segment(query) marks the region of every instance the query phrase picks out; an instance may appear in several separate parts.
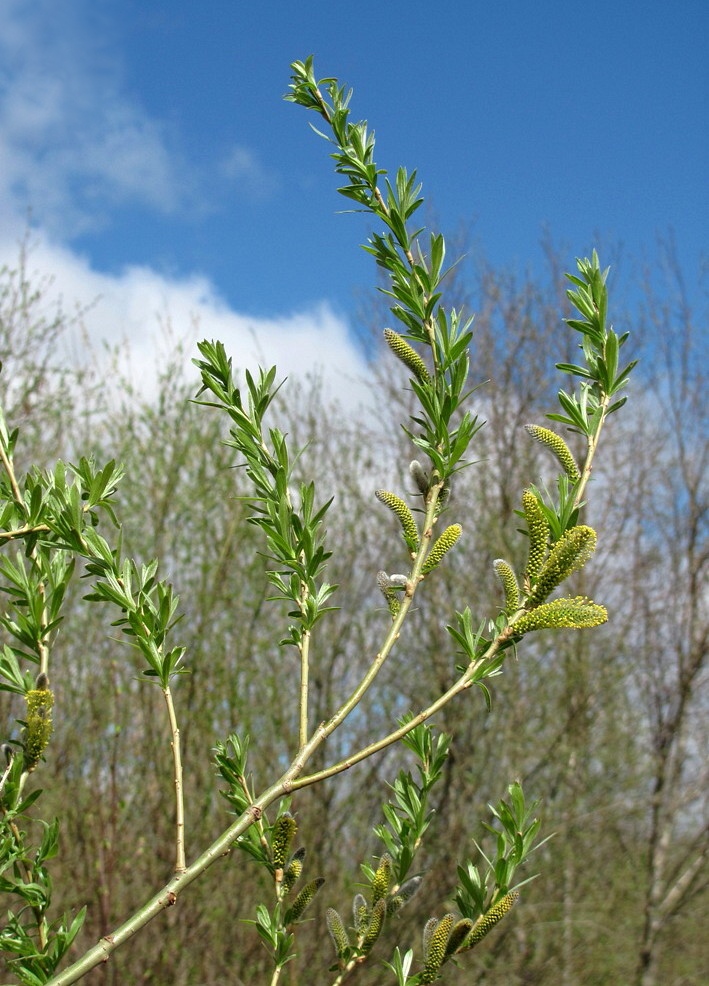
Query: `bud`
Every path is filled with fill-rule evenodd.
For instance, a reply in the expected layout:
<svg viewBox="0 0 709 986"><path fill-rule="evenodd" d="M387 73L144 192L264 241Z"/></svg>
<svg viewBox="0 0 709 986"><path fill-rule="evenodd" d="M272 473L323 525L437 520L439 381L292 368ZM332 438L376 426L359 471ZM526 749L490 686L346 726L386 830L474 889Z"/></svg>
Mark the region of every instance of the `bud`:
<svg viewBox="0 0 709 986"><path fill-rule="evenodd" d="M548 428L532 424L526 424L526 429L531 436L551 450L557 458L572 484L576 484L580 478L580 470L568 446L562 437Z"/></svg>
<svg viewBox="0 0 709 986"><path fill-rule="evenodd" d="M429 383L431 378L429 372L423 359L401 335L389 328L384 328L384 334L385 340L392 351L407 367L420 383Z"/></svg>
<svg viewBox="0 0 709 986"><path fill-rule="evenodd" d="M400 609L400 601L398 595L397 589L406 584L406 578L403 576L403 584L400 580L401 576L388 576L386 572L382 570L377 573L376 581L379 588L386 600L392 618L396 618Z"/></svg>

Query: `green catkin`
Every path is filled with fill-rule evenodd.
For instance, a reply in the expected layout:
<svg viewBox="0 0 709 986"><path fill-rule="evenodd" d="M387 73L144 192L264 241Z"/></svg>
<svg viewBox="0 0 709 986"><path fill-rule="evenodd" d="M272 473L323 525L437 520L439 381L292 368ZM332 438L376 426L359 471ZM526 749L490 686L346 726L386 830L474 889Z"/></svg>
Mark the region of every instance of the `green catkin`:
<svg viewBox="0 0 709 986"><path fill-rule="evenodd" d="M440 563L445 554L456 544L462 533L462 528L460 524L454 524L446 528L434 543L421 570L423 575L428 574L436 568Z"/></svg>
<svg viewBox="0 0 709 986"><path fill-rule="evenodd" d="M531 489L525 489L522 495L522 501L529 537L528 560L526 570L526 576L530 583L534 585L547 553L549 537L549 525L536 495Z"/></svg>
<svg viewBox="0 0 709 986"><path fill-rule="evenodd" d="M271 860L275 870L282 870L288 857L293 839L297 831L297 824L295 819L288 811L279 816L274 824L271 835Z"/></svg>
<svg viewBox="0 0 709 986"><path fill-rule="evenodd" d="M372 908L369 923L361 945L362 954L368 954L378 939L380 935L386 913L386 902L381 898Z"/></svg>
<svg viewBox="0 0 709 986"><path fill-rule="evenodd" d="M36 768L48 745L53 730L52 713L54 698L53 692L48 688L48 680L46 675L40 675L37 681L38 687L27 692L25 696L27 707L24 748L24 771L31 772Z"/></svg>
<svg viewBox="0 0 709 986"><path fill-rule="evenodd" d="M511 625L515 634L524 634L534 630L564 628L589 628L606 623L608 616L606 608L583 597L560 598L541 604L529 612L524 614Z"/></svg>
<svg viewBox="0 0 709 986"><path fill-rule="evenodd" d="M520 595L518 583L514 572L509 563L502 559L496 559L493 563L494 569L502 585L505 595L505 610L509 615L519 608Z"/></svg>
<svg viewBox="0 0 709 986"><path fill-rule="evenodd" d="M415 554L419 546L419 532L411 510L401 498L392 492L384 490L377 490L374 495L395 513L400 522L405 542L410 551Z"/></svg>
<svg viewBox="0 0 709 986"><path fill-rule="evenodd" d="M420 494L425 497L429 491L430 485L430 480L429 476L421 464L417 459L410 462L409 471L417 487Z"/></svg>
<svg viewBox="0 0 709 986"><path fill-rule="evenodd" d="M536 579L534 586L527 599L527 606L531 608L543 602L554 589L586 563L595 551L597 536L593 528L585 525L578 525L566 531L553 546Z"/></svg>
<svg viewBox="0 0 709 986"><path fill-rule="evenodd" d="M384 339L392 351L404 364L421 383L429 383L431 378L429 372L423 359L400 334L389 328L384 328Z"/></svg>
<svg viewBox="0 0 709 986"><path fill-rule="evenodd" d="M371 885L371 902L373 907L377 904L379 900L384 899L388 894L391 885L392 871L392 861L389 853L384 853L380 859L379 865L373 877Z"/></svg>
<svg viewBox="0 0 709 986"><path fill-rule="evenodd" d="M463 947L465 941L474 926L474 922L469 917L458 921L452 929L446 948L446 959L450 957Z"/></svg>
<svg viewBox="0 0 709 986"><path fill-rule="evenodd" d="M306 849L301 846L293 855L285 871L281 885L281 895L286 897L302 874L303 867L303 863L306 853Z"/></svg>
<svg viewBox="0 0 709 986"><path fill-rule="evenodd" d="M411 899L418 890L423 880L422 876L417 876L411 878L405 882L393 896L388 899L387 906L387 914L391 915L395 913L406 903Z"/></svg>
<svg viewBox="0 0 709 986"><path fill-rule="evenodd" d="M511 891L503 897L491 908L475 922L474 926L463 946L465 950L472 948L484 938L488 933L512 908L519 898L519 892Z"/></svg>
<svg viewBox="0 0 709 986"><path fill-rule="evenodd" d="M350 946L348 935L343 922L338 912L333 908L328 908L326 912L326 922L328 930L334 944L338 958L342 957Z"/></svg>
<svg viewBox="0 0 709 986"><path fill-rule="evenodd" d="M376 581L379 588L383 594L387 603L392 619L395 619L399 612L401 604L398 594L389 576L382 570L377 573Z"/></svg>
<svg viewBox="0 0 709 986"><path fill-rule="evenodd" d="M299 920L306 909L310 904L325 881L321 876L309 882L298 894L292 905L285 914L284 924L291 924Z"/></svg>
<svg viewBox="0 0 709 986"><path fill-rule="evenodd" d="M429 948L431 937L438 924L438 919L432 916L426 923L423 929L422 937L423 943L423 951L424 957L427 953Z"/></svg>
<svg viewBox="0 0 709 986"><path fill-rule="evenodd" d="M357 893L354 898L353 903L353 922L355 930L358 935L363 935L368 927L370 916L369 908L365 899L361 893Z"/></svg>
<svg viewBox="0 0 709 986"><path fill-rule="evenodd" d="M425 951L424 968L420 980L420 984L431 984L438 978L440 968L446 955L446 948L455 920L455 916L449 913L442 918L428 936L428 946Z"/></svg>
<svg viewBox="0 0 709 986"><path fill-rule="evenodd" d="M576 484L580 478L580 471L572 453L564 439L551 429L538 425L528 424L524 426L530 435L554 453L572 484Z"/></svg>

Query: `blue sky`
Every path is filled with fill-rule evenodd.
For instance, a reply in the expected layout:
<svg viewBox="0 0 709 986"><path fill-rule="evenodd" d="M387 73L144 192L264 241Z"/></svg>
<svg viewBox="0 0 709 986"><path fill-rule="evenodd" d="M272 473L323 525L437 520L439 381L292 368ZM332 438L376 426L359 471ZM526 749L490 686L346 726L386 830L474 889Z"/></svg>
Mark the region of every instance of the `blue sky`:
<svg viewBox="0 0 709 986"><path fill-rule="evenodd" d="M291 61L314 52L318 75L335 75L354 87L353 114L368 119L378 135L378 162L393 172L400 163L416 169L444 233L471 222L473 237L496 264L541 267L540 241L544 228L568 253L567 265L598 243L620 244L631 258L653 257L657 235L674 229L682 265L693 275L707 246L709 4L704 0L593 0L390 2L245 4L231 0L0 0L0 262L10 262L31 209L35 268L52 273L66 301L103 298L88 322L91 333L142 340L156 313L167 313L181 328L197 318L205 335L221 334L297 365L302 349L348 347L356 293L374 281L373 262L358 247L371 229L364 217L337 214L343 208L324 142L311 134L307 112L283 101Z"/></svg>

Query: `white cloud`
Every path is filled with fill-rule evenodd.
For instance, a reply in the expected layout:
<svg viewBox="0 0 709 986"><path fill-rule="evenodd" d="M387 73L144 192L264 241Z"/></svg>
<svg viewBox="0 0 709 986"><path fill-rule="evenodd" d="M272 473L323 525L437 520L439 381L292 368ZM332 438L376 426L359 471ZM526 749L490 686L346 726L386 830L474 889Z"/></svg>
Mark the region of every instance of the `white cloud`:
<svg viewBox="0 0 709 986"><path fill-rule="evenodd" d="M242 145L235 145L223 159L220 168L222 175L229 181L234 183L243 191L256 198L267 198L274 194L280 188L280 180L276 173L264 166L254 151Z"/></svg>
<svg viewBox="0 0 709 986"><path fill-rule="evenodd" d="M272 319L258 319L232 310L206 276L170 278L146 266L127 266L116 274L101 273L69 246L79 234L108 221L111 209L124 204L145 206L166 214L196 202L198 186L208 181L170 149L169 130L127 95L120 67L100 18L100 8L82 0L56 8L56 0L0 0L0 264L15 267L30 208L34 226L28 266L34 285L51 276L52 286L44 291L62 297L65 310L90 306L83 321L96 353L101 351L101 342L127 342L131 360L123 366L143 393L150 394L162 340L160 322L168 319L175 334L194 343L202 336L223 340L236 365L254 367L257 362L276 363L282 376L300 376L314 369L338 386L338 396L352 407L365 393L356 380L365 367L343 321L326 302ZM245 146L237 143L214 168L210 180L233 183L252 196L263 197L277 190L279 178ZM341 368L347 367L350 382L342 393Z"/></svg>
<svg viewBox="0 0 709 986"><path fill-rule="evenodd" d="M322 376L325 391L352 408L368 397L361 381L366 367L361 354L353 343L346 322L325 301L306 310L272 318L259 318L232 310L207 278L197 275L181 279L167 277L146 266L129 266L116 275L94 271L87 259L37 233L29 249L27 271L34 285L44 281L48 304L61 298L63 310L86 309L82 322L95 356L105 340L112 347L126 342L126 356L120 366L140 393L151 396L164 335L161 326L168 322L175 337L187 341L191 354L197 356L196 343L201 337L223 341L236 367L253 369L258 365L277 365L279 377L301 378L313 372ZM18 253L17 240L0 239L0 266L16 267Z"/></svg>
<svg viewBox="0 0 709 986"><path fill-rule="evenodd" d="M101 223L106 207L132 201L166 213L173 212L189 192L189 182L168 145L166 125L150 117L138 103L123 92L120 68L111 54L102 44L102 32L91 22L86 5L79 3L72 9L58 11L52 0L0 0L2 23L0 43L0 220L31 208L42 224L62 235L71 235Z"/></svg>

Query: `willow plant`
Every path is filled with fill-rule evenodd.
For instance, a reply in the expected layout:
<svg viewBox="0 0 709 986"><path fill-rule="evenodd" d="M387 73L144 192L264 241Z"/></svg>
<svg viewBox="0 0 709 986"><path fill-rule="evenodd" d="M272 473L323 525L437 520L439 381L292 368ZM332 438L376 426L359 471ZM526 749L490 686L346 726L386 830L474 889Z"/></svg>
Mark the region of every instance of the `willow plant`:
<svg viewBox="0 0 709 986"><path fill-rule="evenodd" d="M321 133L329 142L342 194L377 225L365 247L386 275L394 327L383 328L384 342L406 369L417 408L403 427L412 448L409 470L414 492L379 489L371 509L388 508L409 557L405 571L388 574L388 555L371 579L387 605L373 609L382 637L358 682L323 722L312 721L310 683L314 636L326 635L338 588L326 580L330 547L324 526L332 503L310 482L295 482L294 466L301 452L268 420L278 389L275 366L239 380L221 342L200 342L198 402L227 416L235 461L243 465L251 488L249 520L262 532L272 602L285 617L279 647L296 653L300 672L288 696L299 739L281 775L255 781L248 768L249 737L239 733L215 739L215 761L230 819L211 846L195 846L197 834L186 832L175 678L187 670L185 648L175 639L180 605L171 585L159 578L157 559L146 564L124 555L114 502L123 469L112 461L100 467L89 459L17 475L13 461L18 435L0 415L1 587L8 603L0 620L6 638L0 657L0 687L24 702L16 737L8 737L0 783L0 889L10 901L0 943L7 965L20 984L66 986L81 979L165 909L176 904L183 890L227 853L245 853L267 872L273 893L255 912L252 924L273 957L272 986L298 954L298 926L324 881L307 871L305 848L298 846L295 800L301 790L342 773L396 743L405 744L418 772L400 771L375 832L383 849L376 859L362 863L363 885L351 903L351 916L332 905L325 915L333 955L324 957L320 981L343 982L372 957L386 923L426 882L415 870L415 858L433 818L428 800L445 764L451 737L435 731L430 722L446 704L479 689L490 704L490 682L525 635L542 628L591 628L606 621L606 608L584 597L552 594L594 554L597 533L579 519L605 419L625 401L619 394L634 364L620 365L620 351L626 340L607 324L607 275L596 256L578 261L568 296L578 315L566 322L580 340L579 364L556 364L571 382L559 395L560 410L547 417L583 439L583 454L576 460L563 436L546 425L530 424L527 430L555 456L560 472L553 496L532 484L520 494L529 547L526 568L518 573L504 558L494 561L503 599L499 612L475 617L468 606L451 614L447 629L457 665L447 688L361 746L315 770L310 762L361 703L375 701L377 680L385 663L403 659L397 650L414 602L465 538L463 508L448 497L458 473L469 465L474 438L482 423L470 407L472 319L443 305L445 247L444 236L411 227L422 200L416 174L400 167L392 181L374 159L375 140L366 123L350 120L350 92L333 78L315 80L312 58L293 64L288 100L317 114ZM160 688L165 698L165 744L170 746L174 785L174 871L171 878L109 934L67 965L68 953L81 927L84 911L50 919L51 877L48 863L58 850L58 825L46 823L40 845L30 846L26 832L41 795L26 782L41 767L51 740L53 708L53 648L66 591L77 565L87 586L86 604L103 604L142 664L141 677ZM520 894L516 871L538 844L540 820L516 781L492 810L491 845L458 865L454 909L426 922L420 947L395 948L382 975L403 986L436 982L507 915Z"/></svg>

